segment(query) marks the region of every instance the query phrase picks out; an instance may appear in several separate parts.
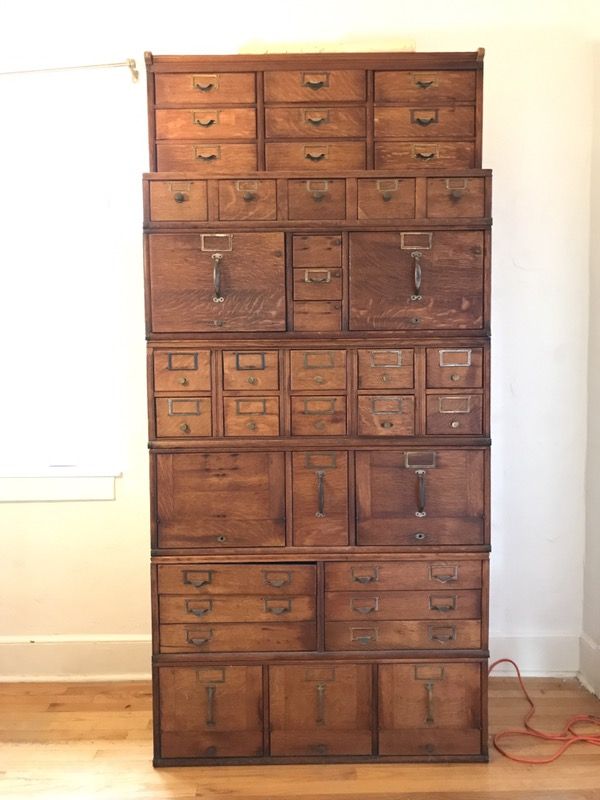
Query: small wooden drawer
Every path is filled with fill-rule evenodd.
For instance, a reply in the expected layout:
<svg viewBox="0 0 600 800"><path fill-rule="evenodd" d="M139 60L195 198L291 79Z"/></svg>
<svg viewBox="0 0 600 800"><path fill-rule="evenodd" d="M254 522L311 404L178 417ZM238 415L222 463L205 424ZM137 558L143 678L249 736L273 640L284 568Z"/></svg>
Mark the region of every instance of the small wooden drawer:
<svg viewBox="0 0 600 800"><path fill-rule="evenodd" d="M226 596L233 595L241 591L246 595L272 596L307 595L314 595L316 588L316 567L312 564L211 564L193 565L158 565L158 594Z"/></svg>
<svg viewBox="0 0 600 800"><path fill-rule="evenodd" d="M420 142L394 141L375 141L375 168L385 169L400 168L471 168L475 166L474 144L469 142Z"/></svg>
<svg viewBox="0 0 600 800"><path fill-rule="evenodd" d="M156 101L157 105L171 104L254 103L256 99L255 74L251 73L234 72L234 73L191 73L164 74L158 73L154 75Z"/></svg>
<svg viewBox="0 0 600 800"><path fill-rule="evenodd" d="M310 436L320 435L325 436L346 434L346 398L342 396L314 396L310 397L291 397L292 435Z"/></svg>
<svg viewBox="0 0 600 800"><path fill-rule="evenodd" d="M293 269L293 294L294 300L342 300L342 270L334 268L313 268L311 269Z"/></svg>
<svg viewBox="0 0 600 800"><path fill-rule="evenodd" d="M342 263L342 238L338 235L293 235L293 268L305 268L340 267Z"/></svg>
<svg viewBox="0 0 600 800"><path fill-rule="evenodd" d="M441 589L433 591L388 591L371 593L359 592L328 592L325 596L325 615L328 620L337 621L370 622L374 620L466 619L479 619L481 615L481 591L472 589L468 590Z"/></svg>
<svg viewBox="0 0 600 800"><path fill-rule="evenodd" d="M385 621L359 624L333 621L325 623L325 647L326 651L426 649L431 650L479 649L481 645L481 623L476 620L455 620L447 622L423 620Z"/></svg>
<svg viewBox="0 0 600 800"><path fill-rule="evenodd" d="M332 101L360 101L365 99L366 93L366 78L364 70L297 71L293 69L283 71L265 71L264 76L264 93L266 102L305 102L318 103Z"/></svg>
<svg viewBox="0 0 600 800"><path fill-rule="evenodd" d="M204 140L239 139L254 139L256 135L256 112L254 108L213 108L191 109L169 109L156 109L156 138L160 140L187 140L200 139Z"/></svg>
<svg viewBox="0 0 600 800"><path fill-rule="evenodd" d="M369 561L352 563L340 562L325 563L325 584L327 592L348 591L354 593L358 591L367 592L397 590L426 590L430 591L464 589L480 589L482 585L482 562L478 560L462 560L440 558L421 561Z"/></svg>
<svg viewBox="0 0 600 800"><path fill-rule="evenodd" d="M279 436L279 401L277 397L225 397L223 401L224 411L225 436Z"/></svg>
<svg viewBox="0 0 600 800"><path fill-rule="evenodd" d="M292 391L303 390L314 391L318 389L346 391L346 350L292 350L290 354L291 358L291 387Z"/></svg>
<svg viewBox="0 0 600 800"><path fill-rule="evenodd" d="M398 70L396 71L380 71L375 73L375 89L374 96L376 102L397 102L409 104L416 104L447 103L451 105L458 102L471 102L475 101L476 85L476 71L452 71L448 70L427 72Z"/></svg>
<svg viewBox="0 0 600 800"><path fill-rule="evenodd" d="M293 308L294 318L294 330L303 332L314 331L325 332L341 330L341 302L337 301L296 301Z"/></svg>
<svg viewBox="0 0 600 800"><path fill-rule="evenodd" d="M181 437L212 436L211 397L198 397L180 396L178 397L163 397L155 399L156 415L156 432L158 437Z"/></svg>
<svg viewBox="0 0 600 800"><path fill-rule="evenodd" d="M205 181L149 181L150 207L150 217L152 221L203 221L207 219L207 186Z"/></svg>
<svg viewBox="0 0 600 800"><path fill-rule="evenodd" d="M182 351L160 350L153 353L154 378L154 391L180 391L184 390L197 391L210 391L211 385L210 351L206 350L192 351L188 350Z"/></svg>
<svg viewBox="0 0 600 800"><path fill-rule="evenodd" d="M304 622L217 624L169 624L160 626L160 653L213 652L257 652L280 651L299 651L314 650L316 646L316 625L314 621Z"/></svg>
<svg viewBox="0 0 600 800"><path fill-rule="evenodd" d="M485 191L483 178L471 178L458 177L454 178L427 178L427 218L479 218L485 215Z"/></svg>
<svg viewBox="0 0 600 800"><path fill-rule="evenodd" d="M473 106L439 107L392 107L384 106L375 108L374 121L374 132L376 138L442 139L449 138L469 138L474 136L475 130L475 110Z"/></svg>
<svg viewBox="0 0 600 800"><path fill-rule="evenodd" d="M224 221L231 220L275 220L277 216L276 182L272 180L220 180L219 185L219 219Z"/></svg>
<svg viewBox="0 0 600 800"><path fill-rule="evenodd" d="M344 220L346 215L345 192L345 180L316 179L307 180L288 180L288 215L290 220L320 220L324 219L337 220Z"/></svg>
<svg viewBox="0 0 600 800"><path fill-rule="evenodd" d="M358 389L405 388L414 388L414 351L410 349L378 349L376 350L358 350Z"/></svg>
<svg viewBox="0 0 600 800"><path fill-rule="evenodd" d="M415 178L381 178L377 179L358 179L358 219L394 219L401 218L412 219L415 215Z"/></svg>
<svg viewBox="0 0 600 800"><path fill-rule="evenodd" d="M364 169L366 165L365 142L351 142L339 141L337 142L269 142L265 143L266 165L266 170L309 170L319 172L341 169Z"/></svg>
<svg viewBox="0 0 600 800"><path fill-rule="evenodd" d="M267 623L308 621L315 619L315 596L270 595L263 595L240 595L208 597L177 595L164 595L159 598L159 618L161 623L188 623L200 621L207 624L220 623L263 622Z"/></svg>
<svg viewBox="0 0 600 800"><path fill-rule="evenodd" d="M253 171L257 170L257 149L255 144L246 143L218 144L210 144L172 143L158 142L156 146L157 154L157 171L187 171L208 174Z"/></svg>
<svg viewBox="0 0 600 800"><path fill-rule="evenodd" d="M265 112L266 138L297 138L313 137L317 138L362 137L366 136L366 124L365 109L360 107L316 107L266 107Z"/></svg>
<svg viewBox="0 0 600 800"><path fill-rule="evenodd" d="M223 351L223 381L225 390L277 390L279 386L278 363L278 351Z"/></svg>
<svg viewBox="0 0 600 800"><path fill-rule="evenodd" d="M481 388L483 379L483 348L427 348L427 387L432 388Z"/></svg>
<svg viewBox="0 0 600 800"><path fill-rule="evenodd" d="M427 434L480 435L483 431L483 397L479 394L451 394L447 395L435 394L429 394L427 398L426 407L427 418L426 429Z"/></svg>
<svg viewBox="0 0 600 800"><path fill-rule="evenodd" d="M359 395L358 400L358 433L362 436L414 436L414 410L415 406L414 395Z"/></svg>

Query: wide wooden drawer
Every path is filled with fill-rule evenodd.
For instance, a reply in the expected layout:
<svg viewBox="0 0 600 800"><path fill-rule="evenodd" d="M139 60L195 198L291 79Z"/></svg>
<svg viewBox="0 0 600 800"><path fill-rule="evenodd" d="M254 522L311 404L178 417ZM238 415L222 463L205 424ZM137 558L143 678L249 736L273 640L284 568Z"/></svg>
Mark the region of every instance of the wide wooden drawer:
<svg viewBox="0 0 600 800"><path fill-rule="evenodd" d="M374 121L374 132L376 138L440 139L451 138L463 138L467 139L473 137L475 132L475 108L471 106L443 107L407 107L386 106L375 108Z"/></svg>
<svg viewBox="0 0 600 800"><path fill-rule="evenodd" d="M293 396L291 400L291 419L292 435L305 436L321 435L326 436L342 436L346 434L346 396L317 396L303 397Z"/></svg>
<svg viewBox="0 0 600 800"><path fill-rule="evenodd" d="M174 349L155 351L153 356L154 374L154 391L170 391L179 390L202 391L210 391L211 383L210 350L184 350Z"/></svg>
<svg viewBox="0 0 600 800"><path fill-rule="evenodd" d="M160 625L160 653L213 652L244 652L301 651L314 650L316 646L316 622L304 622L205 624L174 624Z"/></svg>
<svg viewBox="0 0 600 800"><path fill-rule="evenodd" d="M178 73L164 74L158 73L154 75L156 103L160 105L167 104L201 104L224 103L252 103L256 101L255 74L250 72L224 72L222 73Z"/></svg>
<svg viewBox="0 0 600 800"><path fill-rule="evenodd" d="M276 184L275 180L235 179L235 180L219 180L219 219L223 221L234 220L275 220L277 216L277 203Z"/></svg>
<svg viewBox="0 0 600 800"><path fill-rule="evenodd" d="M414 351L410 349L372 349L358 351L358 389L403 388L414 388Z"/></svg>
<svg viewBox="0 0 600 800"><path fill-rule="evenodd" d="M200 109L156 109L156 139L172 140L187 140L196 139L209 140L232 139L254 139L256 135L256 112L254 108L204 108Z"/></svg>
<svg viewBox="0 0 600 800"><path fill-rule="evenodd" d="M318 103L332 101L359 101L365 99L366 91L366 78L364 70L334 70L322 71L276 70L264 72L264 94L266 102L303 102Z"/></svg>
<svg viewBox="0 0 600 800"><path fill-rule="evenodd" d="M440 588L436 590L424 591L338 592L327 592L325 596L325 614L327 619L333 621L351 621L356 624L369 623L373 620L465 619L479 619L481 615L481 591L475 589L461 590Z"/></svg>
<svg viewBox="0 0 600 800"><path fill-rule="evenodd" d="M340 142L316 142L312 143L300 142L269 142L265 143L266 165L267 170L301 170L321 172L339 169L363 169L366 165L365 142Z"/></svg>
<svg viewBox="0 0 600 800"><path fill-rule="evenodd" d="M479 394L428 394L426 401L426 433L434 435L481 435L483 431L483 396Z"/></svg>
<svg viewBox="0 0 600 800"><path fill-rule="evenodd" d="M207 194L207 186L205 181L162 181L149 181L150 207L150 217L152 221L205 221L208 217Z"/></svg>
<svg viewBox="0 0 600 800"><path fill-rule="evenodd" d="M274 564L239 564L181 565L159 565L157 569L157 588L159 594L174 594L183 595L198 594L211 596L234 595L241 591L245 595L273 596L304 595L314 595L316 584L316 567L311 564Z"/></svg>
<svg viewBox="0 0 600 800"><path fill-rule="evenodd" d="M274 596L241 594L241 595L205 597L178 595L164 595L159 598L159 618L161 623L188 623L199 620L206 624L221 623L263 622L269 623L307 621L315 618L315 596L278 595Z"/></svg>
<svg viewBox="0 0 600 800"><path fill-rule="evenodd" d="M440 649L479 649L481 645L481 623L476 620L457 620L447 623L427 620L393 621L384 620L376 623L365 622L361 624L336 621L326 621L325 626L325 649L329 651L369 650Z"/></svg>
<svg viewBox="0 0 600 800"><path fill-rule="evenodd" d="M358 400L358 433L362 436L414 436L415 400L414 395L359 395Z"/></svg>
<svg viewBox="0 0 600 800"><path fill-rule="evenodd" d="M369 593L394 590L422 590L437 591L441 588L445 590L480 589L482 585L482 562L478 560L445 559L441 558L418 561L369 561L352 563L336 562L325 564L325 585L328 592L348 591L352 592L363 591Z"/></svg>
<svg viewBox="0 0 600 800"><path fill-rule="evenodd" d="M437 71L419 71L398 70L394 71L379 71L375 73L375 87L374 96L376 102L397 102L409 104L429 104L433 102L453 104L457 102L474 102L476 92L476 72L472 70L464 71L441 70Z"/></svg>
<svg viewBox="0 0 600 800"><path fill-rule="evenodd" d="M414 142L389 140L375 141L375 169L386 169L418 168L431 169L452 169L471 168L475 166L475 153L474 144L469 142L448 142L440 141Z"/></svg>
<svg viewBox="0 0 600 800"><path fill-rule="evenodd" d="M318 389L346 391L346 350L329 350L321 349L319 350L292 350L290 354L291 362L291 391L303 390L314 391Z"/></svg>
<svg viewBox="0 0 600 800"><path fill-rule="evenodd" d="M271 138L297 138L313 137L317 138L362 137L366 136L366 117L364 108L356 107L337 107L266 107L265 114L266 137Z"/></svg>
<svg viewBox="0 0 600 800"><path fill-rule="evenodd" d="M158 171L172 172L185 171L208 175L212 174L251 171L257 171L257 149L256 144L246 143L221 143L217 144L207 143L200 144L186 143L158 142L156 146Z"/></svg>
<svg viewBox="0 0 600 800"><path fill-rule="evenodd" d="M265 351L255 350L247 351L223 351L223 384L225 390L238 390L242 391L255 390L277 390L279 386L278 352L274 350Z"/></svg>
<svg viewBox="0 0 600 800"><path fill-rule="evenodd" d="M158 437L206 437L212 435L212 406L210 397L200 397L179 396L155 398L156 413L156 432Z"/></svg>

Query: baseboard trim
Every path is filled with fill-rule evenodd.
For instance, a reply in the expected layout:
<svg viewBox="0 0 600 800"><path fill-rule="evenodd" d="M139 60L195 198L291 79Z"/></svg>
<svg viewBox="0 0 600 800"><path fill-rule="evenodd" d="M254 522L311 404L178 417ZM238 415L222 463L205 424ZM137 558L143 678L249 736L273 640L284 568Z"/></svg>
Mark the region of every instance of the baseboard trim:
<svg viewBox="0 0 600 800"><path fill-rule="evenodd" d="M572 677L578 674L579 668L579 636L566 635L534 636L514 636L510 637L496 636L491 636L490 645L490 660L494 661L501 658L509 658L516 662L522 674L528 676ZM514 674L514 669L509 664L502 664L497 667L494 674Z"/></svg>
<svg viewBox="0 0 600 800"><path fill-rule="evenodd" d="M583 634L580 639L580 671L578 676L583 685L595 694L600 697L600 643L596 642L587 634Z"/></svg>

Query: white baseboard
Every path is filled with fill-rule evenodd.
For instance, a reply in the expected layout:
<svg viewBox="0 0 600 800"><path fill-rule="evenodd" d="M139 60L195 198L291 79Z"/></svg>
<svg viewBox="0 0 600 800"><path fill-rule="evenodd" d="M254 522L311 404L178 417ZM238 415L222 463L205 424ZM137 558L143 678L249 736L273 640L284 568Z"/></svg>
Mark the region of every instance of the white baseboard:
<svg viewBox="0 0 600 800"><path fill-rule="evenodd" d="M512 637L490 636L490 662L502 658L509 658L516 662L523 675L530 676L571 677L577 675L579 668L579 636L564 635L546 636L518 636ZM510 664L503 664L498 666L494 672L495 675L508 674L514 674L514 670Z"/></svg>
<svg viewBox="0 0 600 800"><path fill-rule="evenodd" d="M582 634L580 641L580 672L578 677L587 688L595 694L600 697L600 643L596 642L586 634Z"/></svg>

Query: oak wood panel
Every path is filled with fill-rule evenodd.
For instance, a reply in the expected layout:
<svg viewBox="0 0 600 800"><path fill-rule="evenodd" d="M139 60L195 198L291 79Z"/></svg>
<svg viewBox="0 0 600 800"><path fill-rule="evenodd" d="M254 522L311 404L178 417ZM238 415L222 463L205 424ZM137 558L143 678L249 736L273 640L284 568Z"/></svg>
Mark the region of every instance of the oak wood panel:
<svg viewBox="0 0 600 800"><path fill-rule="evenodd" d="M196 397L184 396L155 398L156 418L156 433L158 437L203 437L212 435L212 409L210 397Z"/></svg>
<svg viewBox="0 0 600 800"><path fill-rule="evenodd" d="M389 620L375 621L367 620L347 622L327 620L325 624L325 650L330 651L355 651L378 650L384 651L407 650L454 650L477 649L481 648L481 624L479 620L452 620L448 621L436 620Z"/></svg>
<svg viewBox="0 0 600 800"><path fill-rule="evenodd" d="M374 114L374 131L376 139L396 138L407 138L411 140L448 139L458 138L467 139L474 136L475 130L475 108L471 106L455 106L445 107L425 104L417 107L387 106L376 106Z"/></svg>
<svg viewBox="0 0 600 800"><path fill-rule="evenodd" d="M416 182L414 178L392 177L393 178L380 177L376 178L358 178L358 219L409 219L415 217L415 196Z"/></svg>
<svg viewBox="0 0 600 800"><path fill-rule="evenodd" d="M363 592L403 590L425 590L436 591L478 589L482 587L481 561L476 560L480 557L470 558L434 557L426 556L419 560L412 560L409 555L405 561L385 560L365 561L354 563L333 562L325 564L325 578L327 592L340 591Z"/></svg>
<svg viewBox="0 0 600 800"><path fill-rule="evenodd" d="M304 102L317 103L333 101L360 101L365 99L365 73L361 70L339 70L341 69L298 71L289 69L284 71L266 70L264 76L265 101L268 103L281 101L286 102Z"/></svg>
<svg viewBox="0 0 600 800"><path fill-rule="evenodd" d="M288 594L274 596L241 594L228 596L207 597L172 595L162 595L159 599L159 617L161 623L188 623L200 620L211 625L215 623L276 622L280 621L291 622L306 621L315 619L315 598L310 596L297 596Z"/></svg>
<svg viewBox="0 0 600 800"><path fill-rule="evenodd" d="M485 187L483 178L446 177L448 178L427 178L427 211L426 216L430 218L452 218L485 217Z"/></svg>
<svg viewBox="0 0 600 800"><path fill-rule="evenodd" d="M291 396L291 427L293 436L343 436L346 432L346 397L338 395L313 395L309 396Z"/></svg>
<svg viewBox="0 0 600 800"><path fill-rule="evenodd" d="M216 72L212 70L204 73L200 72L192 73L172 73L158 74L154 75L156 98L157 105L176 104L190 104L194 105L202 103L208 104L221 103L254 103L256 98L255 85L255 75L251 72Z"/></svg>
<svg viewBox="0 0 600 800"><path fill-rule="evenodd" d="M382 349L358 349L358 389L403 388L414 388L414 349Z"/></svg>
<svg viewBox="0 0 600 800"><path fill-rule="evenodd" d="M276 182L272 180L237 179L239 180L219 180L218 184L219 200L219 220L224 221L233 220L237 221L250 220L254 221L258 220L265 221L277 219L277 203Z"/></svg>
<svg viewBox="0 0 600 800"><path fill-rule="evenodd" d="M161 624L159 633L161 653L187 653L248 652L307 651L316 649L316 625L314 620L306 622L232 623L180 624Z"/></svg>
<svg viewBox="0 0 600 800"><path fill-rule="evenodd" d="M204 140L211 141L223 139L256 139L256 112L255 108L212 107L193 109L156 109L156 132L158 140Z"/></svg>
<svg viewBox="0 0 600 800"><path fill-rule="evenodd" d="M323 138L352 137L364 137L366 133L366 109L359 107L323 107L319 106L289 107L266 107L265 112L265 129L267 138L289 138L300 139L308 137Z"/></svg>
<svg viewBox="0 0 600 800"><path fill-rule="evenodd" d="M340 349L322 349L312 350L291 349L290 354L290 374L292 391L303 390L312 391L321 390L328 391L338 390L345 391L347 379L346 372L346 361L347 351Z"/></svg>
<svg viewBox="0 0 600 800"><path fill-rule="evenodd" d="M294 318L294 332L336 332L341 330L342 322L342 301L318 300L320 301L295 301L293 310Z"/></svg>
<svg viewBox="0 0 600 800"><path fill-rule="evenodd" d="M343 294L343 274L341 269L331 268L314 268L310 269L293 269L293 299L314 301L327 300L342 300Z"/></svg>
<svg viewBox="0 0 600 800"><path fill-rule="evenodd" d="M348 170L365 168L366 164L365 143L360 141L313 141L287 142L269 141L265 145L266 170L289 170L300 169L317 173L338 169Z"/></svg>
<svg viewBox="0 0 600 800"><path fill-rule="evenodd" d="M183 180L173 181L153 181L149 183L150 199L150 216L153 221L205 221L208 217L207 194L207 186L205 181Z"/></svg>
<svg viewBox="0 0 600 800"><path fill-rule="evenodd" d="M455 71L449 70L437 71L433 69L431 71L399 70L384 70L375 72L375 102L396 102L410 104L426 104L447 102L451 104L459 102L471 102L475 101L476 77L476 71Z"/></svg>
<svg viewBox="0 0 600 800"><path fill-rule="evenodd" d="M181 171L206 175L252 171L257 170L257 144L245 143L198 143L166 142L157 142L156 148L157 156L157 166L159 171Z"/></svg>
<svg viewBox="0 0 600 800"><path fill-rule="evenodd" d="M314 595L316 589L315 566L310 564L288 564L266 563L258 564L206 563L194 564L186 560L186 565L159 564L157 574L157 589L160 594L188 595L194 593L211 596L231 596L237 593L274 596L289 595Z"/></svg>
<svg viewBox="0 0 600 800"><path fill-rule="evenodd" d="M173 349L153 351L153 368L154 390L159 391L187 390L194 391L211 391L210 350L182 350L174 346Z"/></svg>
<svg viewBox="0 0 600 800"><path fill-rule="evenodd" d="M457 619L479 619L481 615L481 591L472 589L468 590L442 589L432 591L374 591L369 593L361 592L327 592L325 596L325 614L327 619L333 621L351 621L357 624L380 620Z"/></svg>
<svg viewBox="0 0 600 800"><path fill-rule="evenodd" d="M223 401L224 407L224 430L225 436L237 437L252 436L258 437L265 436L278 436L280 430L279 421L279 399L275 397L246 396L248 397L235 396L237 397L224 397Z"/></svg>
<svg viewBox="0 0 600 800"><path fill-rule="evenodd" d="M378 395L370 394L358 396L358 434L364 436L410 436L414 434L415 428L415 397L411 395Z"/></svg>
<svg viewBox="0 0 600 800"><path fill-rule="evenodd" d="M235 351L223 351L223 385L225 390L238 390L242 391L257 390L277 390L279 386L278 351L274 350L237 350Z"/></svg>
<svg viewBox="0 0 600 800"><path fill-rule="evenodd" d="M446 348L427 348L426 354L427 364L427 386L434 388L478 388L482 386L483 376L483 348L470 348L454 347L449 344Z"/></svg>
<svg viewBox="0 0 600 800"><path fill-rule="evenodd" d="M473 167L475 163L475 151L474 144L470 142L428 141L417 141L381 140L375 142L375 157L374 164L376 169L412 169L419 167L424 169L437 168L450 168L458 170Z"/></svg>
<svg viewBox="0 0 600 800"><path fill-rule="evenodd" d="M343 220L346 216L346 207L345 202L346 186L343 180L327 179L323 180L315 179L308 180L288 180L288 212L290 220Z"/></svg>
<svg viewBox="0 0 600 800"><path fill-rule="evenodd" d="M426 399L426 410L427 414L426 429L427 433L432 435L443 434L451 435L472 434L477 435L483 433L483 396L479 394L470 394L455 392L451 394L429 394Z"/></svg>
<svg viewBox="0 0 600 800"><path fill-rule="evenodd" d="M342 267L342 241L341 236L328 234L294 234L292 238L292 256L294 268L311 268Z"/></svg>
<svg viewBox="0 0 600 800"><path fill-rule="evenodd" d="M293 542L295 546L343 546L348 544L348 456L346 452L336 451L307 451L292 453L293 509Z"/></svg>

